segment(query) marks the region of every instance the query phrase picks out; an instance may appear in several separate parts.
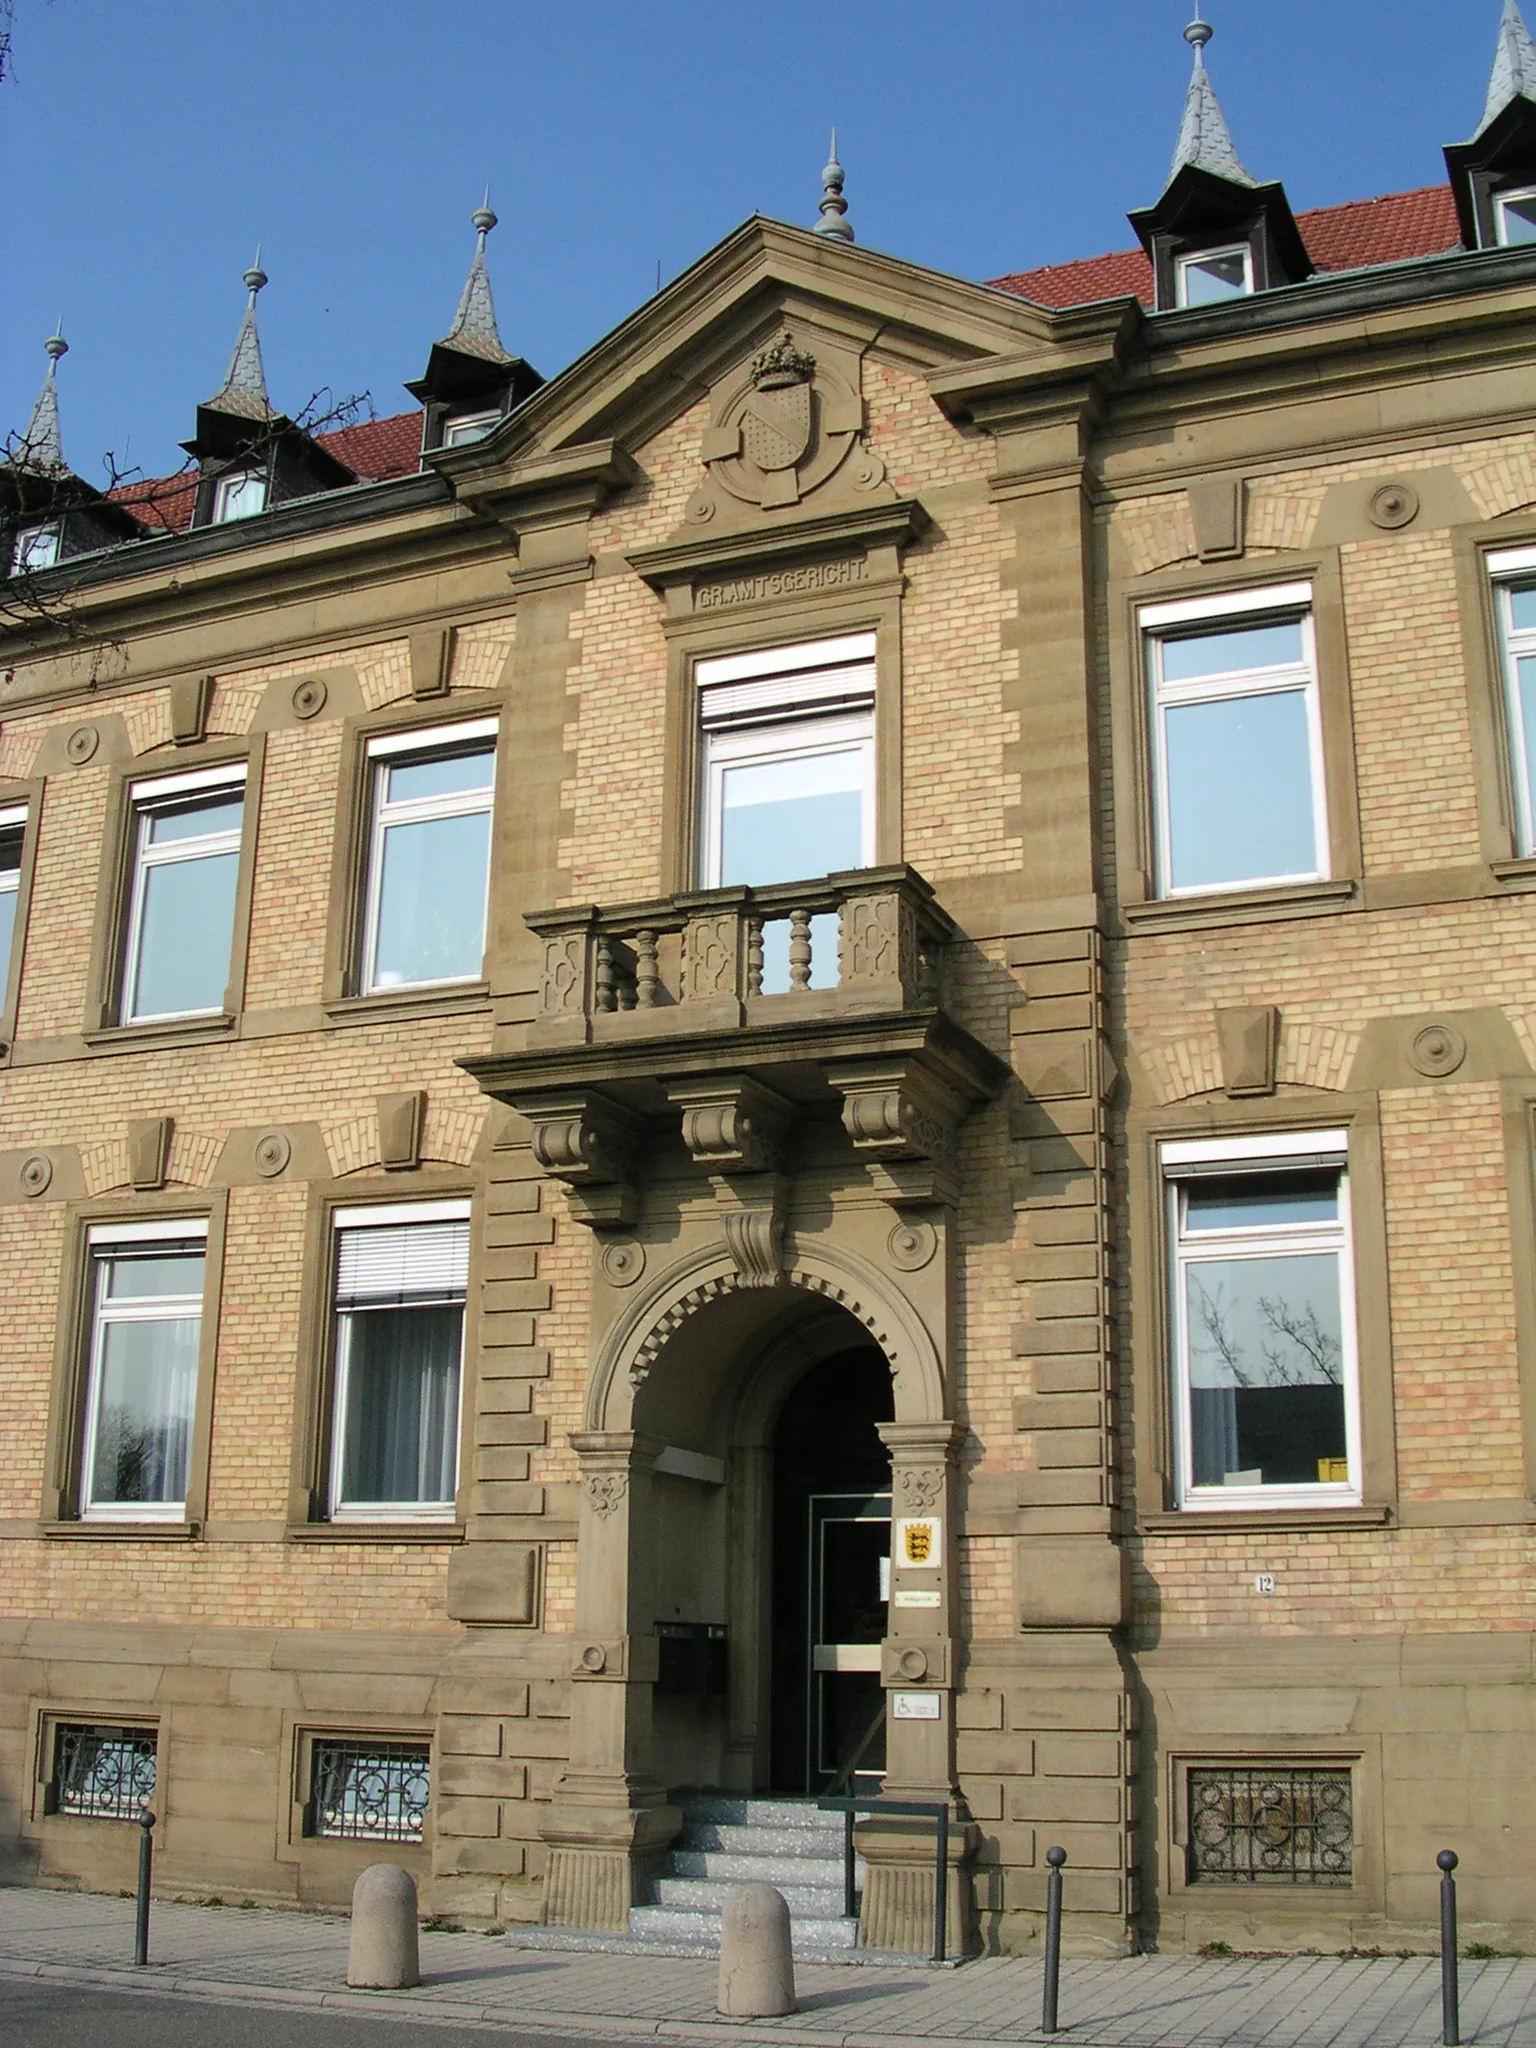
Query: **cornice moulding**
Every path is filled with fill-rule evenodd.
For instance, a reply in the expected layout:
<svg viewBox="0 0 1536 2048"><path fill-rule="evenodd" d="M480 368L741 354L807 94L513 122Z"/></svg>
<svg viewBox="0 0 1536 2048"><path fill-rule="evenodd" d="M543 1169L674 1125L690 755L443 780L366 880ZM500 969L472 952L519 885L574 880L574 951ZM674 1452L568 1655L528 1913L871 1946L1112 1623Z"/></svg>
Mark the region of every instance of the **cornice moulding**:
<svg viewBox="0 0 1536 2048"><path fill-rule="evenodd" d="M926 532L932 521L919 500L909 499L870 506L860 506L766 527L749 527L636 551L626 557L630 567L657 593L701 575L723 572L735 566L795 558L845 548L905 547Z"/></svg>

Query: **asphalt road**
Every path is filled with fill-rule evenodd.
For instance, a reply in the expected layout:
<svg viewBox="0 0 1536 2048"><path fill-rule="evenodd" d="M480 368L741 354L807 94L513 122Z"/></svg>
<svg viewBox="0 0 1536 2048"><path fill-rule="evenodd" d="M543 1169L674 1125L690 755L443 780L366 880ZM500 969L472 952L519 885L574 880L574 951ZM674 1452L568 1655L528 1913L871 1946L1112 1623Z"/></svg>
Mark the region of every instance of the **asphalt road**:
<svg viewBox="0 0 1536 2048"><path fill-rule="evenodd" d="M427 2024L403 2012L399 2018L345 2015L313 2008L214 2003L182 1994L166 1997L144 1993L72 1988L41 1980L0 1979L0 2040L6 2048L466 2048L477 2037L494 2036L502 2048L580 2048L580 2036L513 2032L491 2023Z"/></svg>

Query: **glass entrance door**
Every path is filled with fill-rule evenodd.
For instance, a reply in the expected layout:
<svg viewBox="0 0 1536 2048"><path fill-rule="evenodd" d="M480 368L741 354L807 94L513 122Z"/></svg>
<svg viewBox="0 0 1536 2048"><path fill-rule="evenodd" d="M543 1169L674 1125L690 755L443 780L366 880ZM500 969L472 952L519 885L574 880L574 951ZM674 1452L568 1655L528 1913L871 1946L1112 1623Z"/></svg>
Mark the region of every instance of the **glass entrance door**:
<svg viewBox="0 0 1536 2048"><path fill-rule="evenodd" d="M891 1498L889 1494L812 1493L809 1504L807 1783L820 1791L832 1782L864 1739L884 1700L879 1671L890 1593ZM855 1777L866 1787L884 1772L885 1732L882 1722L864 1750Z"/></svg>

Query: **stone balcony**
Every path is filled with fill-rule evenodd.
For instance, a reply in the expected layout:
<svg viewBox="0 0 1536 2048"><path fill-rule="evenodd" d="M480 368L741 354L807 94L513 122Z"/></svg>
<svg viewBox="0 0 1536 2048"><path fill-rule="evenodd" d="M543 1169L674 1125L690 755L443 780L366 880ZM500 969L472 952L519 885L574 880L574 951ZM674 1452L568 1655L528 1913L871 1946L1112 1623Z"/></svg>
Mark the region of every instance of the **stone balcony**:
<svg viewBox="0 0 1536 2048"><path fill-rule="evenodd" d="M943 952L955 929L926 881L908 865L846 872L812 882L689 893L608 909L590 907L531 915L525 920L545 944L539 1009L529 1035L530 1046L565 1046L800 1022L862 1014L937 1008L942 1000ZM769 958L787 936L787 985L776 986Z"/></svg>
<svg viewBox="0 0 1536 2048"><path fill-rule="evenodd" d="M838 1155L871 1171L877 1191L895 1206L954 1198L957 1127L1002 1086L1008 1068L945 1010L945 953L958 934L925 880L908 866L848 871L807 883L693 892L613 908L581 907L527 916L544 949L539 1004L522 1049L464 1061L484 1090L528 1118L539 1165L566 1186L575 1214L597 1227L630 1221L636 1213L640 1186L679 1140L693 1166L726 1181L782 1174L796 1160L835 1167Z"/></svg>

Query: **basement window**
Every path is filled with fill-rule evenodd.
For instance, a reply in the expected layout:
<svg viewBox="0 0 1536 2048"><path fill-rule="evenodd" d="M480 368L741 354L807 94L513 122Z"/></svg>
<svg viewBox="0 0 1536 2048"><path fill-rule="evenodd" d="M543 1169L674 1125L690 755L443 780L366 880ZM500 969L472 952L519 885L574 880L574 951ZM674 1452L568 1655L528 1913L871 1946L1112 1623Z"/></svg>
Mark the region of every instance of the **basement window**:
<svg viewBox="0 0 1536 2048"><path fill-rule="evenodd" d="M430 1744L315 1737L311 1747L311 1789L305 1816L305 1831L309 1836L357 1841L421 1843L431 1787Z"/></svg>
<svg viewBox="0 0 1536 2048"><path fill-rule="evenodd" d="M47 1811L76 1817L136 1821L154 1796L157 1772L157 1732L152 1728L60 1722L54 1727L52 1769L46 1802Z"/></svg>
<svg viewBox="0 0 1536 2048"><path fill-rule="evenodd" d="M1233 1766L1191 1768L1188 1774L1188 1882L1205 1886L1348 1887L1353 1881L1353 1836L1352 1773L1348 1767L1324 1768L1248 1763Z"/></svg>

